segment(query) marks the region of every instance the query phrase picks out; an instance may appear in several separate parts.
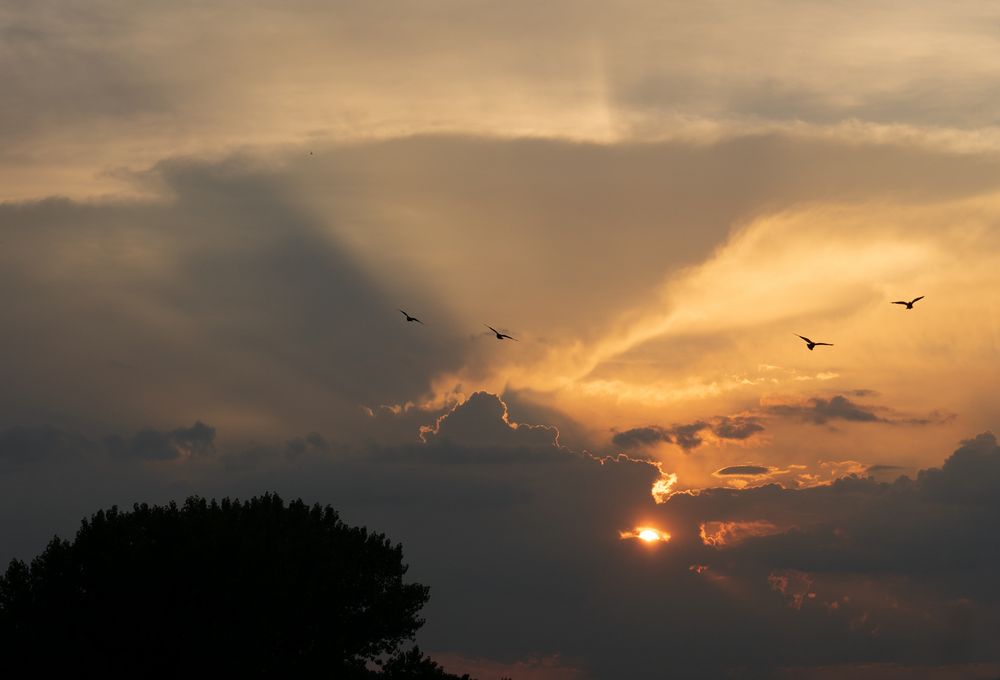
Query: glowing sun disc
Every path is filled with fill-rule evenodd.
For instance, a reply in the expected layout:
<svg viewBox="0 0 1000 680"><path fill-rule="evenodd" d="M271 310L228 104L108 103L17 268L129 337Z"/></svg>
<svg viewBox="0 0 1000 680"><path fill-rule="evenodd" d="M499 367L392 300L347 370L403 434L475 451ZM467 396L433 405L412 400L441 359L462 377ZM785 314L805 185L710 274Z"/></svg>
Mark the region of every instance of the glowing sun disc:
<svg viewBox="0 0 1000 680"><path fill-rule="evenodd" d="M657 530L647 528L642 530L638 533L638 537L642 540L646 542L653 542L661 540L661 536Z"/></svg>
<svg viewBox="0 0 1000 680"><path fill-rule="evenodd" d="M633 539L638 539L645 543L668 542L671 538L670 533L651 527L641 526L631 530L620 531L619 535L622 540Z"/></svg>

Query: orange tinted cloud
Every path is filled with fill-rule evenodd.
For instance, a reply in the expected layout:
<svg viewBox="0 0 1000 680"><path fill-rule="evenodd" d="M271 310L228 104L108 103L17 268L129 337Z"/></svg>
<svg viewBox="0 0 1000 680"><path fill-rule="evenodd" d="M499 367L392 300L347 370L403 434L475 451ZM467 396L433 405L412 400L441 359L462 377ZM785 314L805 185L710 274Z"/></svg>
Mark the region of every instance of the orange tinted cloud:
<svg viewBox="0 0 1000 680"><path fill-rule="evenodd" d="M771 522L764 520L755 520L751 521L711 521L702 523L699 528L699 535L704 545L720 548L725 548L737 545L750 538L775 534L784 531Z"/></svg>

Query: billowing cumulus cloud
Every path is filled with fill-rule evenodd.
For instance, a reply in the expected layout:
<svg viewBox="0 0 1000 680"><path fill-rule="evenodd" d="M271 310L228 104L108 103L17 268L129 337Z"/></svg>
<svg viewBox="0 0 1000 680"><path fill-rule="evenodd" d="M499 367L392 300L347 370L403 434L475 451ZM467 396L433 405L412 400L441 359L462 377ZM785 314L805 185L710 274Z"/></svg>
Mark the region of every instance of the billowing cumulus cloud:
<svg viewBox="0 0 1000 680"><path fill-rule="evenodd" d="M921 492L929 498L955 503L968 503L976 505L989 505L995 496L1000 480L1000 452L995 435L991 433L983 433L972 439L963 442L963 446L947 459L941 468L932 468L921 471L916 481Z"/></svg>
<svg viewBox="0 0 1000 680"><path fill-rule="evenodd" d="M423 440L432 445L436 443L450 445L484 447L540 447L551 448L557 446L558 432L555 428L540 425L520 424L511 421L505 403L489 393L479 392L471 395L467 401L439 418L433 427L427 427L422 434Z"/></svg>

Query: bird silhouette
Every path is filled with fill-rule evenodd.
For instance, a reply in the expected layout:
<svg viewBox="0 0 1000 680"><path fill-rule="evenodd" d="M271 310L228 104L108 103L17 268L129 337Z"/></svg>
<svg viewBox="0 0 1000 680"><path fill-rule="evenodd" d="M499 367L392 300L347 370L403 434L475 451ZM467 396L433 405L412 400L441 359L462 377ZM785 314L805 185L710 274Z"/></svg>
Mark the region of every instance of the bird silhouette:
<svg viewBox="0 0 1000 680"><path fill-rule="evenodd" d="M796 334L795 335L805 341L807 345L807 348L811 351L817 346L833 346L833 343L819 342L815 342L803 336Z"/></svg>
<svg viewBox="0 0 1000 680"><path fill-rule="evenodd" d="M492 327L486 324L483 324L488 328L495 333L497 340L510 339L515 341L519 341L517 339L507 334L502 333L498 331Z"/></svg>
<svg viewBox="0 0 1000 680"><path fill-rule="evenodd" d="M906 301L894 301L890 303L893 304L904 305L907 310L912 310L915 303L920 300L926 296L920 296L908 302Z"/></svg>
<svg viewBox="0 0 1000 680"><path fill-rule="evenodd" d="M399 308L399 311L404 315L407 322L415 322L423 324L421 320L415 317L411 316L403 310Z"/></svg>

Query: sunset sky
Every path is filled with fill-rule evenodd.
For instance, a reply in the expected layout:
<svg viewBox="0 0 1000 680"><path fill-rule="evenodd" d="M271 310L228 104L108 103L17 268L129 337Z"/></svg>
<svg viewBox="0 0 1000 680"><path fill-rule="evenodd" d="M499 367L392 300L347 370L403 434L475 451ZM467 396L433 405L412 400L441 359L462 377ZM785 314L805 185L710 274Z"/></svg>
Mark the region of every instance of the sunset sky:
<svg viewBox="0 0 1000 680"><path fill-rule="evenodd" d="M994 678L1000 674L1000 458L997 392L1000 376L1000 6L976 1L569 1L172 0L6 0L0 11L0 561L35 556L54 533L70 537L83 516L110 504L270 492L335 506L345 518L401 540L412 577L432 587L419 644L451 672L529 680L689 677L860 678ZM809 351L797 335L834 344ZM485 323L517 338L498 342ZM922 297L912 310L889 303Z"/></svg>

